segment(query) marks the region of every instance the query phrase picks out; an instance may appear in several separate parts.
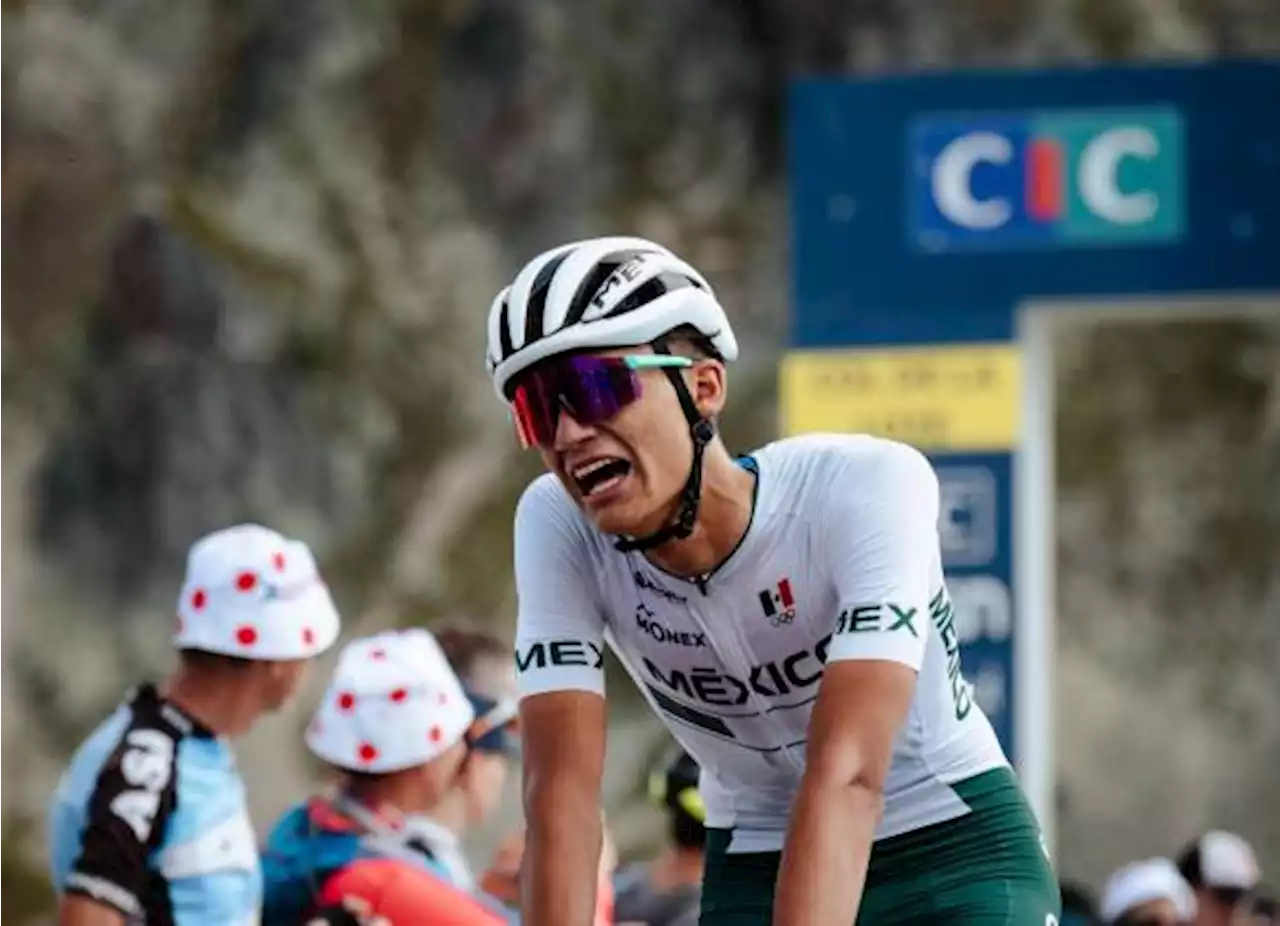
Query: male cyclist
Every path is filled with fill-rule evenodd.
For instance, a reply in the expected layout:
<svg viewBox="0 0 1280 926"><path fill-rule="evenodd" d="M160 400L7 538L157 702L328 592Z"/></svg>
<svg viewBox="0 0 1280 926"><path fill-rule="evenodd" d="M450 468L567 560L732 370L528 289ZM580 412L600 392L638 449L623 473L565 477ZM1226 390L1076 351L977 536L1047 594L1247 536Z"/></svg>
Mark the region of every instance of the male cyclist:
<svg viewBox="0 0 1280 926"><path fill-rule="evenodd" d="M516 510L517 667L520 678L528 848L523 915L528 926L575 926L589 922L601 836L598 809L606 730L602 649L606 639L655 711L701 767L708 833L701 922L706 926L836 926L843 923L1053 924L1059 911L1056 882L1041 849L1038 828L988 722L959 673L957 634L939 560L937 479L925 457L903 444L868 437L822 434L782 440L736 461L717 437L715 423L727 400L726 367L739 350L725 313L702 275L662 246L637 238L604 238L563 245L534 258L494 300L488 323L488 368L526 446L537 447L549 472L529 485Z"/></svg>
<svg viewBox="0 0 1280 926"><path fill-rule="evenodd" d="M262 880L254 832L248 816L244 790L228 741L245 732L264 715L281 707L296 690L308 661L329 647L339 634L339 616L307 546L259 525L243 525L214 532L193 545L179 602L175 641L181 665L162 688L144 684L80 745L58 787L50 811L51 875L58 894L60 926L121 926L132 924L247 926L257 922L262 899Z"/></svg>

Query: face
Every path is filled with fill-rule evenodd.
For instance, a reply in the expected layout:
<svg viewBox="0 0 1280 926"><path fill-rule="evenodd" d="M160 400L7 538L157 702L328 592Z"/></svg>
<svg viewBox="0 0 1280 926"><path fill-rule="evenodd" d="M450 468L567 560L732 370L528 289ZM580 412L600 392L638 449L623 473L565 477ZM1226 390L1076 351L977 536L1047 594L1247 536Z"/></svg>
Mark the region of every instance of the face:
<svg viewBox="0 0 1280 926"><path fill-rule="evenodd" d="M264 702L268 711L275 712L284 707L293 697L301 685L310 664L309 660L294 660L290 661L265 663L266 673L264 681Z"/></svg>
<svg viewBox="0 0 1280 926"><path fill-rule="evenodd" d="M508 758L502 754L473 749L468 756L461 783L466 804L468 822L472 825L481 825L490 818L501 801L508 773Z"/></svg>
<svg viewBox="0 0 1280 926"><path fill-rule="evenodd" d="M1197 890L1198 913L1195 922L1198 926L1232 926L1248 919L1243 919L1248 907L1244 902L1247 894L1243 891L1202 887Z"/></svg>
<svg viewBox="0 0 1280 926"><path fill-rule="evenodd" d="M589 424L579 422L565 411L559 415L553 446L539 448L544 462L603 533L639 536L658 530L671 519L692 465L692 443L688 424L676 392L663 369L635 370L642 388L639 397L606 420ZM723 409L725 396L724 366L715 360L698 360L680 372L701 415L712 418ZM598 357L653 356L648 346L599 353Z"/></svg>
<svg viewBox="0 0 1280 926"><path fill-rule="evenodd" d="M1164 899L1159 899L1138 906L1127 912L1120 921L1128 926L1184 926L1184 921L1179 918L1176 904L1171 900Z"/></svg>
<svg viewBox="0 0 1280 926"><path fill-rule="evenodd" d="M468 755L468 749L464 742L460 741L431 761L420 767L421 783L430 797L434 800L446 793L463 781L465 774L465 765Z"/></svg>

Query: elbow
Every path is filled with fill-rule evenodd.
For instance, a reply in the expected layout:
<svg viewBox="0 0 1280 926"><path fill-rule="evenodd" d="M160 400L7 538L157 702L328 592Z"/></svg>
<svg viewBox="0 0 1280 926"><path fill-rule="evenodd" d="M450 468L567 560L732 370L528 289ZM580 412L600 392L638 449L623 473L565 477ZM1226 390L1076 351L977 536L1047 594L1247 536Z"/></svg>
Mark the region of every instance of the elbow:
<svg viewBox="0 0 1280 926"><path fill-rule="evenodd" d="M833 761L819 756L809 763L806 770L806 777L811 784L825 791L857 792L879 801L883 798L889 763L868 761L862 754L850 752Z"/></svg>

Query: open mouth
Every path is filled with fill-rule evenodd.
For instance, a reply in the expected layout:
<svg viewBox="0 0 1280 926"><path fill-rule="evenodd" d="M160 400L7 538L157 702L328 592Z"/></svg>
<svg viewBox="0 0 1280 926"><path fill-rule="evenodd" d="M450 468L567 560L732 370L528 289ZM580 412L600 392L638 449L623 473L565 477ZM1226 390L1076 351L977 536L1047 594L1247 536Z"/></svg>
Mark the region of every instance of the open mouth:
<svg viewBox="0 0 1280 926"><path fill-rule="evenodd" d="M632 467L628 461L618 458L601 458L583 464L575 468L571 473L584 499L602 493L619 485L631 471Z"/></svg>

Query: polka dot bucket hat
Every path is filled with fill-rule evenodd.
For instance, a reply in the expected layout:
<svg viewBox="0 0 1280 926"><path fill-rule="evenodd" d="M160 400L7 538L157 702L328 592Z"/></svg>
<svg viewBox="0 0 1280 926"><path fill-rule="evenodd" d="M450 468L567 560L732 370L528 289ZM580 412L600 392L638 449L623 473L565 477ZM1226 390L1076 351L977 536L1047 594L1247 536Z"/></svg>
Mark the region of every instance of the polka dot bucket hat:
<svg viewBox="0 0 1280 926"><path fill-rule="evenodd" d="M328 649L339 635L340 617L307 545L259 525L246 524L215 531L196 542L189 552L186 577L178 604L178 619L174 642L177 647L251 659L273 661L310 659Z"/></svg>
<svg viewBox="0 0 1280 926"><path fill-rule="evenodd" d="M475 709L434 637L424 629L411 629L357 639L344 648L327 691L305 734L306 745L315 755L330 764L346 770L382 774L426 764L465 739L475 719Z"/></svg>

